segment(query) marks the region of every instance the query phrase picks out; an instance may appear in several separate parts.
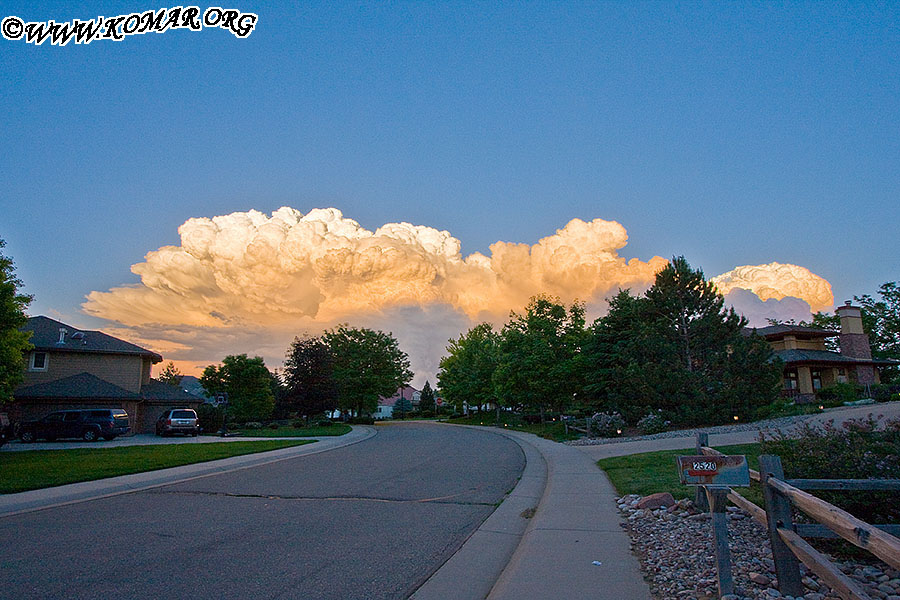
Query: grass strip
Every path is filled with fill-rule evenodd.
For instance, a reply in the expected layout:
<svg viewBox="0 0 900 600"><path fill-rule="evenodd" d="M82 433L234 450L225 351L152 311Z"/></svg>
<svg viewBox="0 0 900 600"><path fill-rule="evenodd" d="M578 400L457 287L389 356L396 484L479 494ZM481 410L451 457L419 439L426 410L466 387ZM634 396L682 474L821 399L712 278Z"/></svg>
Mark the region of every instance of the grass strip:
<svg viewBox="0 0 900 600"><path fill-rule="evenodd" d="M531 433L549 440L559 442L577 439L583 436L573 431L566 433L564 424L558 421L550 420L544 423L530 424L522 422L519 416L511 413L501 412L500 428ZM498 426L495 413L482 413L472 415L468 417L454 418L447 421L448 423L465 425L488 426Z"/></svg>
<svg viewBox="0 0 900 600"><path fill-rule="evenodd" d="M243 436L252 437L315 437L342 436L351 431L351 426L341 423L336 423L329 426L314 426L299 428L287 426L282 426L276 429L267 428L259 429L236 429L230 431L239 433Z"/></svg>
<svg viewBox="0 0 900 600"><path fill-rule="evenodd" d="M675 457L682 455L693 455L693 449L660 451L601 459L596 464L605 471L620 496L631 494L637 494L643 496L659 492L669 492L677 499L694 497L694 486L681 485ZM718 451L731 455L746 455L750 468L758 469L758 457L760 453L760 445L756 443L727 446L716 446ZM762 506L763 500L761 488L756 482L751 482L751 488L735 488L737 492L752 502Z"/></svg>
<svg viewBox="0 0 900 600"><path fill-rule="evenodd" d="M167 444L134 446L99 449L74 448L70 450L43 450L6 452L0 453L0 493L12 493L173 467L262 452L312 443L312 440L267 440L185 444Z"/></svg>

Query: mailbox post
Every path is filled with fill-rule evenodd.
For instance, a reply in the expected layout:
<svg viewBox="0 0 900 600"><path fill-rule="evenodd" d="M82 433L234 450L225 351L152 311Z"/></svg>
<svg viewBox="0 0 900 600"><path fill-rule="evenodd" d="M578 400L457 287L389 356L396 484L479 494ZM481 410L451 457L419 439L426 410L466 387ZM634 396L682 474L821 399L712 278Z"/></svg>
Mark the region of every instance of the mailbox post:
<svg viewBox="0 0 900 600"><path fill-rule="evenodd" d="M730 487L735 486L750 487L749 468L745 456L713 456L697 455L695 456L677 456L677 462L682 484L695 486L704 490L709 506L717 567L717 578L719 597L734 593L734 588L727 534L726 503Z"/></svg>

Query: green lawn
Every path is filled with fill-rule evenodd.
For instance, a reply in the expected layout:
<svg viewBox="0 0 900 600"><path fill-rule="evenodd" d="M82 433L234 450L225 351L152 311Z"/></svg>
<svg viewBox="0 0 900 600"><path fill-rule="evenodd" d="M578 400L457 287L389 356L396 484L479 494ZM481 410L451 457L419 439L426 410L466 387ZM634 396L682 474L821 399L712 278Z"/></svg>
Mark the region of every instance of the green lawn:
<svg viewBox="0 0 900 600"><path fill-rule="evenodd" d="M297 428L289 426L282 426L276 429L267 428L259 429L238 429L229 431L239 433L244 436L253 437L315 437L340 436L352 431L349 425L341 423L335 423L329 426L314 426L301 428Z"/></svg>
<svg viewBox="0 0 900 600"><path fill-rule="evenodd" d="M694 498L694 487L680 484L675 456L694 454L692 449L660 451L598 460L598 466L606 472L620 496L630 494L646 495L658 492L669 492L677 498ZM748 444L716 447L721 453L733 455L746 455L750 468L758 469L759 443ZM752 482L752 488L736 488L741 495L761 506L763 502L761 490L756 482Z"/></svg>
<svg viewBox="0 0 900 600"><path fill-rule="evenodd" d="M69 450L44 450L5 452L0 453L0 493L12 493L141 472L149 471L308 444L311 440L269 440L187 444L166 444L94 449L76 448Z"/></svg>
<svg viewBox="0 0 900 600"><path fill-rule="evenodd" d="M551 421L541 424L526 424L521 421L521 417L513 413L501 412L501 427L513 430L531 433L550 440L559 442L577 439L582 435L574 432L566 434L564 425L557 421ZM468 417L451 419L448 423L468 425L496 426L496 413L484 413L482 414L475 414Z"/></svg>

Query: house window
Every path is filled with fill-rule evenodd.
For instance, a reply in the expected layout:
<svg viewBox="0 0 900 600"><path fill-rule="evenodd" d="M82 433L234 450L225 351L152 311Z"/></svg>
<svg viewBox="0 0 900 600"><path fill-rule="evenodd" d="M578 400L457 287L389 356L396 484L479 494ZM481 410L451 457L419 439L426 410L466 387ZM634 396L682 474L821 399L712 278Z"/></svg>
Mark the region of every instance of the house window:
<svg viewBox="0 0 900 600"><path fill-rule="evenodd" d="M842 368L838 368L837 371L837 376L836 378L839 383L847 383L848 379L847 376L846 369Z"/></svg>
<svg viewBox="0 0 900 600"><path fill-rule="evenodd" d="M47 352L33 352L31 355L29 369L31 371L47 371L49 359Z"/></svg>
<svg viewBox="0 0 900 600"><path fill-rule="evenodd" d="M785 389L790 390L794 390L798 389L798 374L796 370L790 370L785 372L784 384Z"/></svg>
<svg viewBox="0 0 900 600"><path fill-rule="evenodd" d="M813 388L815 390L822 390L822 378L820 370L811 370L811 376Z"/></svg>

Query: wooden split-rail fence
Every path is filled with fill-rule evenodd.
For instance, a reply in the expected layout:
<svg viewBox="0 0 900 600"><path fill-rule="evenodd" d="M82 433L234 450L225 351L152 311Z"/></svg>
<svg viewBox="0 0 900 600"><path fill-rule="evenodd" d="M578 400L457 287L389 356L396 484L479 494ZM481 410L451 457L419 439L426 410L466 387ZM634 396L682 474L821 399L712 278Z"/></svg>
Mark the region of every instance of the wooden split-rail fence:
<svg viewBox="0 0 900 600"><path fill-rule="evenodd" d="M765 506L764 510L731 489L698 488L695 503L713 513L720 596L734 592L725 532L724 505L725 498L747 512L755 520L767 528L773 556L780 594L797 597L804 594L799 565L801 561L845 600L872 600L857 582L840 571L837 566L803 539L810 537L841 538L873 554L893 568L900 569L900 525L872 525L829 503L810 494L805 490L886 491L900 491L900 479L785 479L780 456L760 455L759 460L760 471L750 470L750 478L762 484ZM697 453L708 456L722 456L720 452L708 446L708 435L700 433L697 438ZM793 523L791 507L795 507L818 522L814 524ZM715 530L717 513L722 516L719 520L721 533ZM709 506L707 500L711 500L714 506Z"/></svg>

